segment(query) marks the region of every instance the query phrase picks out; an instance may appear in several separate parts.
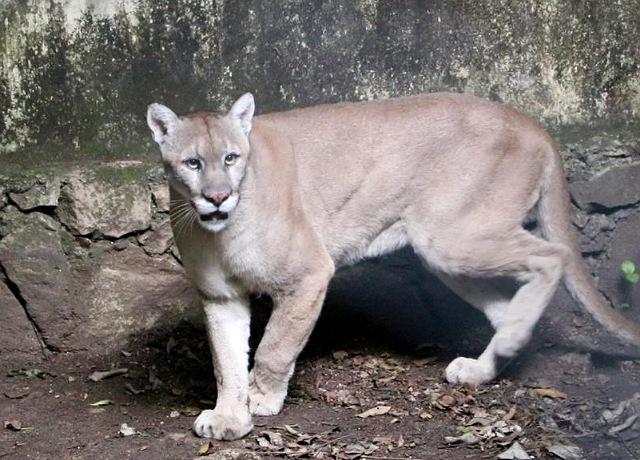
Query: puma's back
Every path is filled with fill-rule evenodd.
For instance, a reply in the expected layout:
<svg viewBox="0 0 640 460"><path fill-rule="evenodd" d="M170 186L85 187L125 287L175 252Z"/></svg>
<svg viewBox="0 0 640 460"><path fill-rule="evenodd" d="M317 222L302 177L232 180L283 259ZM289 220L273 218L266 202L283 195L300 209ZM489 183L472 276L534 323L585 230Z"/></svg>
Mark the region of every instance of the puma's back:
<svg viewBox="0 0 640 460"><path fill-rule="evenodd" d="M465 95L442 93L373 102L336 104L265 115L256 117L255 126L282 132L292 142L297 167L299 187L309 217L336 259L350 261L355 257L346 255L342 243L364 247L392 225L400 215L427 211L431 219L423 225L448 226L465 213L465 218L474 217L486 227L491 225L483 208L494 207L496 221L520 224L538 197L544 168L558 166L548 135L533 121L508 107ZM395 243L390 250L407 243L394 237ZM504 200L504 189L511 190L512 199Z"/></svg>

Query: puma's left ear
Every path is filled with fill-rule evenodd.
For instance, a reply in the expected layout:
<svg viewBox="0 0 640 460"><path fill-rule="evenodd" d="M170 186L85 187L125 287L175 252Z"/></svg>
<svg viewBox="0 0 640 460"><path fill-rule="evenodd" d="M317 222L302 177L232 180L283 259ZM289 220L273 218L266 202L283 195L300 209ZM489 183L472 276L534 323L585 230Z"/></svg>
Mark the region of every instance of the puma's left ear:
<svg viewBox="0 0 640 460"><path fill-rule="evenodd" d="M177 116L172 110L165 106L160 104L154 103L149 106L147 112L147 121L148 125L152 131L154 140L159 144L163 144L167 138L169 136L173 133L179 120Z"/></svg>
<svg viewBox="0 0 640 460"><path fill-rule="evenodd" d="M255 106L253 95L250 93L246 93L238 99L229 110L228 115L232 118L238 119L246 135L248 135L252 128L252 119L254 114Z"/></svg>

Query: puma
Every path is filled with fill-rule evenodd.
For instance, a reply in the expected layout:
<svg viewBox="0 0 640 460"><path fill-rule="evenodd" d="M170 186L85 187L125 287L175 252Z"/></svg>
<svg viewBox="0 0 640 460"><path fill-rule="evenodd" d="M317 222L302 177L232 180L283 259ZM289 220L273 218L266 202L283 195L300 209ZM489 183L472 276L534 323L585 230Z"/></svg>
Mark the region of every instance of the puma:
<svg viewBox="0 0 640 460"><path fill-rule="evenodd" d="M203 301L218 392L216 408L203 411L193 423L198 436L229 440L245 436L252 428L252 415L273 415L281 412L294 365L318 318L329 282L336 268L410 245L423 262L447 286L486 315L496 332L479 358L458 357L447 366L445 378L451 383L480 384L494 379L506 363L524 346L562 278L578 303L625 343L640 347L640 328L617 314L595 288L582 260L570 218L570 206L561 159L548 134L532 120L510 107L466 95L442 93L378 101L319 106L254 117L254 98L249 92L238 99L227 113L198 113L180 117L164 105L150 104L146 119L159 146L170 184L173 232L187 274ZM250 371L248 365L250 312L248 294L265 293L273 297L274 307ZM534 211L544 239L525 230L522 222ZM514 292L502 292L491 279L510 277L516 285Z"/></svg>

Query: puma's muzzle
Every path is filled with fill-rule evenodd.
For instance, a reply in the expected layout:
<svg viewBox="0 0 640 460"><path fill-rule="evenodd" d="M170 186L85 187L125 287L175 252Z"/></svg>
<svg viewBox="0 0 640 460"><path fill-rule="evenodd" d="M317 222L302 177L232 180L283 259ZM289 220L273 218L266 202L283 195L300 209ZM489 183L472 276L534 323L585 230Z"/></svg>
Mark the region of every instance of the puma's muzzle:
<svg viewBox="0 0 640 460"><path fill-rule="evenodd" d="M199 224L209 231L216 232L220 231L226 227L229 221L229 217L234 211L239 201L239 196L236 194L226 194L224 199L218 196L214 197L201 195L191 199L191 206L195 211L199 219Z"/></svg>

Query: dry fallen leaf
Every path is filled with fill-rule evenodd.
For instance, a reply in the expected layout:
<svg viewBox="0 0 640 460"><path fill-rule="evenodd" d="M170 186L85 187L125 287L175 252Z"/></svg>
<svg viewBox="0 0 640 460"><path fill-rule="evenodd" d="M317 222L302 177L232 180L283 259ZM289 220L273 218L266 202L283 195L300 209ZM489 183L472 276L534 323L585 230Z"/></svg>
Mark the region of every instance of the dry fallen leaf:
<svg viewBox="0 0 640 460"><path fill-rule="evenodd" d="M428 357L420 359L413 360L413 364L417 366L422 366L436 362L438 358L435 356L431 357Z"/></svg>
<svg viewBox="0 0 640 460"><path fill-rule="evenodd" d="M624 431L634 426L634 425L640 416L636 414L630 416L622 423L609 429L608 432L609 435L613 436L620 432Z"/></svg>
<svg viewBox="0 0 640 460"><path fill-rule="evenodd" d="M360 405L359 399L355 396L349 390L345 389L341 389L336 391L328 391L323 395L328 403L339 404L345 406L355 406Z"/></svg>
<svg viewBox="0 0 640 460"><path fill-rule="evenodd" d="M188 434L183 432L172 432L174 433L169 433L165 436L173 441L178 443L182 443L187 438Z"/></svg>
<svg viewBox="0 0 640 460"><path fill-rule="evenodd" d="M266 438L272 446L279 447L283 445L284 444L283 439L281 434L276 432L270 431L264 431L260 433L262 434L264 438Z"/></svg>
<svg viewBox="0 0 640 460"><path fill-rule="evenodd" d="M214 444L210 441L204 444L200 445L199 450L198 448L197 455L200 456L204 456L209 454L210 453L214 452Z"/></svg>
<svg viewBox="0 0 640 460"><path fill-rule="evenodd" d="M506 422L507 422L511 421L514 417L516 413L516 406L512 406L507 413L502 416L502 420Z"/></svg>
<svg viewBox="0 0 640 460"><path fill-rule="evenodd" d="M581 448L573 445L565 445L555 444L546 446L546 449L551 453L560 458L564 460L581 460L583 457L583 453Z"/></svg>
<svg viewBox="0 0 640 460"><path fill-rule="evenodd" d="M124 386L124 388L132 394L134 395L138 395L144 393L144 390L137 389L130 383L126 383Z"/></svg>
<svg viewBox="0 0 640 460"><path fill-rule="evenodd" d="M365 418L387 414L391 409L391 406L384 406L380 405L382 406L377 406L373 408L359 414L357 414L357 417L361 418Z"/></svg>
<svg viewBox="0 0 640 460"><path fill-rule="evenodd" d="M529 391L529 394L534 397L548 397L554 399L563 399L567 398L567 394L559 389L553 388L534 388Z"/></svg>
<svg viewBox="0 0 640 460"><path fill-rule="evenodd" d="M531 459L531 457L516 440L509 449L497 456L498 459L503 460L527 460Z"/></svg>
<svg viewBox="0 0 640 460"><path fill-rule="evenodd" d="M3 395L9 399L20 399L24 398L30 394L30 388L28 387L24 387L20 388L17 388L6 390Z"/></svg>
<svg viewBox="0 0 640 460"><path fill-rule="evenodd" d="M345 447L344 452L347 455L352 458L357 458L364 455L370 455L380 448L374 444L368 443L363 443L357 442L359 443L350 444Z"/></svg>
<svg viewBox="0 0 640 460"><path fill-rule="evenodd" d="M450 436L445 437L445 442L448 444L455 444L460 443L470 445L478 443L480 440L473 432L467 432L459 436L454 437Z"/></svg>
<svg viewBox="0 0 640 460"><path fill-rule="evenodd" d="M16 420L11 420L9 421L5 421L4 424L4 428L13 431L20 431L23 427L21 422Z"/></svg>
<svg viewBox="0 0 640 460"><path fill-rule="evenodd" d="M445 410L449 409L455 406L456 406L457 402L455 398L452 396L447 394L442 396L436 401L435 405L438 409Z"/></svg>
<svg viewBox="0 0 640 460"><path fill-rule="evenodd" d="M134 436L133 435L137 434L137 432L134 428L129 426L125 423L122 423L120 429L117 434L124 437Z"/></svg>
<svg viewBox="0 0 640 460"><path fill-rule="evenodd" d="M398 375L394 371L391 375L378 379L378 383L387 383L397 379Z"/></svg>
<svg viewBox="0 0 640 460"><path fill-rule="evenodd" d="M338 350L333 353L333 358L338 361L341 361L347 358L348 357L348 353L346 351Z"/></svg>
<svg viewBox="0 0 640 460"><path fill-rule="evenodd" d="M181 408L180 409L180 413L185 416L190 417L194 417L200 414L203 411L199 407L189 406Z"/></svg>
<svg viewBox="0 0 640 460"><path fill-rule="evenodd" d="M602 416L605 422L612 424L617 422L625 413L629 408L634 409L634 406L640 406L640 393L635 393L632 398L619 402L617 406L613 411L608 409L604 410ZM636 412L637 410L632 411Z"/></svg>

